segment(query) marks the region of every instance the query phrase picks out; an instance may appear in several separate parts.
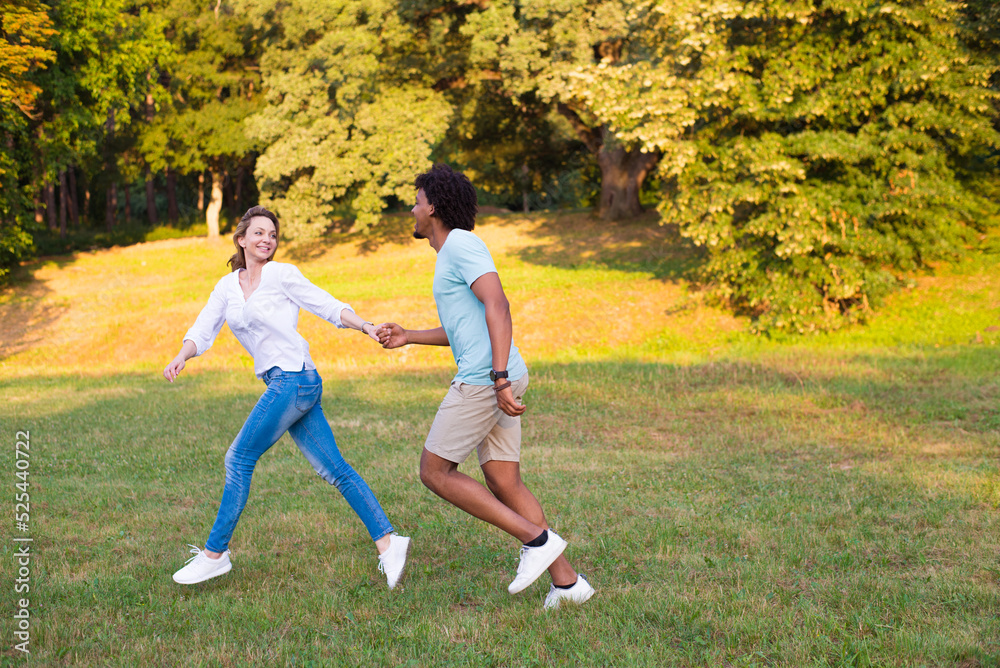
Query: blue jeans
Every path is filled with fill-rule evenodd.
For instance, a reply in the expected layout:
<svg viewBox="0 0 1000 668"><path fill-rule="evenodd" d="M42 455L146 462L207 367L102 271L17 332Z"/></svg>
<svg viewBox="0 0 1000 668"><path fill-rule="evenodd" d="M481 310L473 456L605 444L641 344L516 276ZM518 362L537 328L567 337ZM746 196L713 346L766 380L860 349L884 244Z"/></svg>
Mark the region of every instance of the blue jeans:
<svg viewBox="0 0 1000 668"><path fill-rule="evenodd" d="M218 514L205 548L214 552L224 552L228 546L236 525L248 499L253 471L259 458L287 431L311 465L322 478L337 488L364 524L374 541L394 531L392 526L368 485L342 457L321 407L322 381L316 370L288 372L274 366L262 376L267 388L256 404L225 456L226 480Z"/></svg>

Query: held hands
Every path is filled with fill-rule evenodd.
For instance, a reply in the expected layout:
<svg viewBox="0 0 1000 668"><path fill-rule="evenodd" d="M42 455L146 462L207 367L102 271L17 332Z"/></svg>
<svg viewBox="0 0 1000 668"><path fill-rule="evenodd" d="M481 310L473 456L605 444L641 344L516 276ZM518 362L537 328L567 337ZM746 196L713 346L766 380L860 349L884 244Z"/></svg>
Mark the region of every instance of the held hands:
<svg viewBox="0 0 1000 668"><path fill-rule="evenodd" d="M384 323L377 326L374 332L374 338L386 349L391 349L403 346L409 343L406 330L396 323Z"/></svg>

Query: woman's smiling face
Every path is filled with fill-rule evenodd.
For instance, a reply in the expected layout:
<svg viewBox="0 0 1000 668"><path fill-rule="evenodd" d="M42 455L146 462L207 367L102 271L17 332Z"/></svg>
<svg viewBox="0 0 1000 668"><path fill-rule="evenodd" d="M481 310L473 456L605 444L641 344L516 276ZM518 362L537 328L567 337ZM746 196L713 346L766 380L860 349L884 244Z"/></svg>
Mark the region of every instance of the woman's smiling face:
<svg viewBox="0 0 1000 668"><path fill-rule="evenodd" d="M265 262L273 256L276 250L278 242L274 224L269 218L262 216L256 216L251 221L244 236L240 238L240 245L244 249L248 262L252 258L258 262Z"/></svg>

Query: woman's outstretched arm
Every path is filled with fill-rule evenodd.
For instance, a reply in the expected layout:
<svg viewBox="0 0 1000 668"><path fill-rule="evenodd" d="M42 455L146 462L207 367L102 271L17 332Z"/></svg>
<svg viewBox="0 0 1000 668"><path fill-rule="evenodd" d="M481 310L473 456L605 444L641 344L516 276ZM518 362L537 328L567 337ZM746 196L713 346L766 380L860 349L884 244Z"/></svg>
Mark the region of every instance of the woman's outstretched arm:
<svg viewBox="0 0 1000 668"><path fill-rule="evenodd" d="M340 313L340 322L347 328L355 329L361 331L368 336L379 343L379 337L375 334L376 326L372 323L363 319L351 310L345 308Z"/></svg>

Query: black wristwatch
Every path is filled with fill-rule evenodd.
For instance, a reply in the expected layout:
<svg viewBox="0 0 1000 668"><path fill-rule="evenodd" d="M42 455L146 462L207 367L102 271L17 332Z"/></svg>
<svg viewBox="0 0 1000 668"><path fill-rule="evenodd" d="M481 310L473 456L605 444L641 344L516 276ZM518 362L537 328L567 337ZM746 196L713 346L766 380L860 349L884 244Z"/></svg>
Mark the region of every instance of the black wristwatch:
<svg viewBox="0 0 1000 668"><path fill-rule="evenodd" d="M489 377L492 382L495 382L499 379L507 379L509 374L507 370L501 371L496 371L491 369Z"/></svg>

